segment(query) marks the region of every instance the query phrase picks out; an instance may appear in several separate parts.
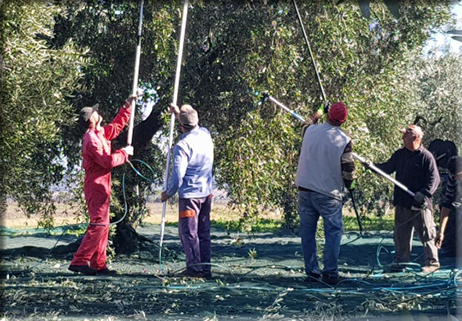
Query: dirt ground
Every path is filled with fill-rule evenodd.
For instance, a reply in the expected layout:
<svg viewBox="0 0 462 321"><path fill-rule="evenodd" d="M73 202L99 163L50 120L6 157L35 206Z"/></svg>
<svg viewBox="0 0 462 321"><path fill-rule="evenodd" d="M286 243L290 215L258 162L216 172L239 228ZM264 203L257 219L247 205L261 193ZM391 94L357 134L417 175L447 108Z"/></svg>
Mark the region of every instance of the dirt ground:
<svg viewBox="0 0 462 321"><path fill-rule="evenodd" d="M390 231L369 232L363 237L352 231L343 236L340 258L340 271L347 279L335 287L317 282L307 282L303 270L303 261L299 236L285 232L244 234L232 233L216 228L212 229L213 263L213 280L175 276L184 269L184 258L176 227L168 225L165 236L165 248L160 266L157 250L112 257L109 266L120 273L116 276L84 276L67 271L73 253L47 255L59 239L58 246L70 244L78 239L75 235L65 235L60 238L60 228L52 236L44 231L28 228L1 228L1 320L239 320L271 319L296 320L462 320L462 276L456 274L458 270L456 262L449 258L442 259L443 267L434 274L426 275L418 271L418 263L422 263L422 246L414 239L415 266L402 273L386 273L386 265L392 261L393 240ZM153 241L153 249L159 242L160 226L152 223L139 228L138 232Z"/></svg>

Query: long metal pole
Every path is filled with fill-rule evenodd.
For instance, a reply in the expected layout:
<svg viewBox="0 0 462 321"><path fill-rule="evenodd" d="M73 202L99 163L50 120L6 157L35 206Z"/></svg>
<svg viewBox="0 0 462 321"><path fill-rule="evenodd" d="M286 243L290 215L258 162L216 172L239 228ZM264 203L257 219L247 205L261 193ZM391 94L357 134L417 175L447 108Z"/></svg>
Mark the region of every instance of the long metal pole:
<svg viewBox="0 0 462 321"><path fill-rule="evenodd" d="M292 110L287 107L277 100L272 96L269 96L268 99L275 103L282 108L288 112L293 116L297 118L299 120L303 122L305 122L305 119L303 117L296 113Z"/></svg>
<svg viewBox="0 0 462 321"><path fill-rule="evenodd" d="M390 181L413 197L415 196L415 193L414 193L410 190L403 184L384 172L373 164L368 164L369 167L377 173L379 174ZM367 163L367 160L363 157L362 157L355 153L353 153L353 157L354 157L363 163Z"/></svg>
<svg viewBox="0 0 462 321"><path fill-rule="evenodd" d="M136 53L133 84L132 91L132 96L137 94L138 87L139 67L140 63L141 41L142 30L143 16L144 0L141 0L140 17L139 23L138 34ZM131 114L130 118L127 139L127 145L131 146L133 137L133 131L135 115L135 111L136 103L135 99L132 99L131 104Z"/></svg>
<svg viewBox="0 0 462 321"><path fill-rule="evenodd" d="M364 232L363 233L363 228L361 220L359 214L356 204L355 197L354 199L353 191L349 191L349 192L351 199L354 210L356 214L359 228L360 232L360 235L363 236Z"/></svg>
<svg viewBox="0 0 462 321"><path fill-rule="evenodd" d="M175 105L177 105L178 94L182 60L184 42L188 10L188 0L185 0L184 2L182 18L180 38L177 64L175 80L174 88L173 103ZM173 112L171 115L169 141L165 174L164 185L164 190L166 191L168 186L168 182L170 162L171 150L173 139L173 134L175 122L175 115ZM159 260L160 268L162 269L161 257L162 257L163 240L165 231L165 217L167 204L167 200L163 204L161 222L161 230L159 250Z"/></svg>
<svg viewBox="0 0 462 321"><path fill-rule="evenodd" d="M321 91L322 97L324 102L327 102L327 98L325 93L317 67L312 50L310 44L309 40L305 31L304 25L295 0L293 0L293 2L297 15L300 24L304 37L306 44L308 48L311 60L312 63L315 70L316 77L318 81Z"/></svg>
<svg viewBox="0 0 462 321"><path fill-rule="evenodd" d="M301 116L290 109L284 105L272 96L268 96L268 99L275 103L282 108L298 119L303 122L305 122L305 119ZM360 234L363 235L363 228L360 216L358 211L357 208L353 193L351 190L349 193L351 198L354 210L357 218L358 224L360 230Z"/></svg>
<svg viewBox="0 0 462 321"><path fill-rule="evenodd" d="M293 2L297 15L304 37L310 56L312 64L314 68L317 80L321 90L322 98L325 104L328 102L327 99L322 83L317 67L308 37L306 33L302 19L295 0L293 0ZM361 235L362 233L362 225L358 211L356 207L354 196L352 192L350 192L350 197L351 197L356 216L357 216L358 224L360 229Z"/></svg>

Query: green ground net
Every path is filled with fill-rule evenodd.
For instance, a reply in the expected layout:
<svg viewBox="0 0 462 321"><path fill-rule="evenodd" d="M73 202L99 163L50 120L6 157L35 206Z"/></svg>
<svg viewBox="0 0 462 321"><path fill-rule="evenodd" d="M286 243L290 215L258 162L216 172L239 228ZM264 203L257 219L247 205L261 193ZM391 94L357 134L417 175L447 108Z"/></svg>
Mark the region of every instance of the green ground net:
<svg viewBox="0 0 462 321"><path fill-rule="evenodd" d="M232 233L219 229L212 229L213 261L213 279L185 278L177 275L184 267L184 257L175 227L169 226L166 231L165 242L169 254L164 257L163 271L159 270L156 252L140 251L131 255L116 256L111 259L110 267L119 271L119 275L111 277L78 275L66 270L73 254L52 255L44 261L42 260L60 237L41 232L25 234L20 230L2 235L2 313L4 320L26 319L35 320L82 320L86 319L111 320L226 320L275 319L308 320L392 319L403 320L454 320L462 318L462 277L454 259L442 258L442 269L432 274L421 273L422 251L419 240L414 241L414 262L403 273L387 273L387 265L392 261L393 241L390 231L368 233L362 238L357 232L348 232L343 236L340 258L340 271L347 279L335 287L318 282L307 282L303 270L303 261L299 237L281 232L246 234ZM159 226L151 225L139 229L140 233L156 242L159 238ZM60 244L72 244L78 237L71 235L65 235L60 240ZM34 266L32 273L19 273Z"/></svg>

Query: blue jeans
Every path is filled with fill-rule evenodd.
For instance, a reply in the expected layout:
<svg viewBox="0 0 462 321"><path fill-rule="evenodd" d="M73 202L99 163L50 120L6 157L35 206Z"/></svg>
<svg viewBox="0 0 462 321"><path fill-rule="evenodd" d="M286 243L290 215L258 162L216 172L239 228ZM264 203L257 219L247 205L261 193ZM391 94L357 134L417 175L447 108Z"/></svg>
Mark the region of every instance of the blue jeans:
<svg viewBox="0 0 462 321"><path fill-rule="evenodd" d="M325 244L323 252L323 261L324 267L321 273L332 277L338 276L338 260L343 229L342 210L343 205L341 201L325 195L316 192L306 191L299 191L299 202L298 206L300 218L302 247L305 265L305 273L310 273L321 274L319 266L317 256L316 233L319 216L323 217L324 222Z"/></svg>

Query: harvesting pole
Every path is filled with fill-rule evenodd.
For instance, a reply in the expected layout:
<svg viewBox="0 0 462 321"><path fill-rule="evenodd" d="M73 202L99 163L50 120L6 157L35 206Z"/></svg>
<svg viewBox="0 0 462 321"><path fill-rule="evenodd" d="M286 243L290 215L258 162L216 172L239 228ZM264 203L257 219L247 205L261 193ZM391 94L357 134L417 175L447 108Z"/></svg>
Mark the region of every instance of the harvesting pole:
<svg viewBox="0 0 462 321"><path fill-rule="evenodd" d="M315 71L316 77L317 80L320 87L322 98L325 104L327 104L328 103L326 94L325 93L319 73L317 67L311 47L308 37L306 33L302 19L295 0L293 0L293 2L295 9L300 25L310 56L311 61Z"/></svg>
<svg viewBox="0 0 462 321"><path fill-rule="evenodd" d="M353 157L357 159L362 163L367 165L367 166L378 174L382 176L403 190L411 196L414 197L415 193L410 190L403 184L392 177L374 165L374 164L367 160L363 157L355 153L353 153Z"/></svg>
<svg viewBox="0 0 462 321"><path fill-rule="evenodd" d="M141 0L140 16L139 23L137 43L136 53L135 60L134 75L132 91L132 95L137 95L138 87L139 68L140 62L141 44L142 28L143 18L144 0ZM134 120L135 118L136 100L132 98L131 103L131 113L129 123L127 139L127 145L130 146L132 145L133 134Z"/></svg>
<svg viewBox="0 0 462 321"><path fill-rule="evenodd" d="M177 63L176 73L174 86L173 105L177 105L179 85L181 70L182 59L184 42L188 10L188 0L184 0L181 29ZM171 112L170 127L169 140L166 166L164 184L164 191L166 191L168 187L169 169L170 165L171 149L173 141L173 134L175 122L175 114ZM162 255L163 242L165 230L165 218L167 203L167 201L164 201L163 204L161 222L161 231L159 249L159 261L161 271L162 269L162 263L161 259Z"/></svg>

